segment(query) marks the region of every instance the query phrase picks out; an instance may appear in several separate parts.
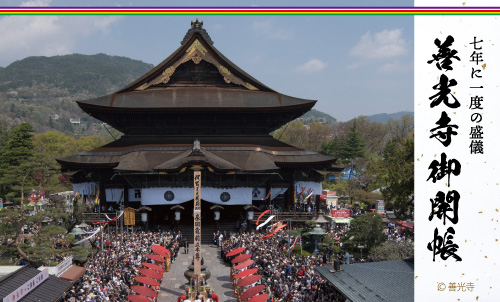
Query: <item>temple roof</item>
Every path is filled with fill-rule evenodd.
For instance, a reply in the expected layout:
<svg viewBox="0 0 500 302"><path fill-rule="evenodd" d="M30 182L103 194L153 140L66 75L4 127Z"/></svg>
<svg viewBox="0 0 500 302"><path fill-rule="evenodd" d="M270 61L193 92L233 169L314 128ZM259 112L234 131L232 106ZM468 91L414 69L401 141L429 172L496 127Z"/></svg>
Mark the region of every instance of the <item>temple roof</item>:
<svg viewBox="0 0 500 302"><path fill-rule="evenodd" d="M177 68L181 65L191 60L196 65L203 61L209 62L217 68L227 84L233 83L244 87L249 90L258 91L277 92L263 84L248 74L228 59L219 51L214 47L211 38L203 27L203 22L191 22L191 27L181 42L181 46L162 62L140 78L118 91L123 92L134 91L147 89L153 85L157 85L161 83L154 80L163 80L162 84L167 84ZM196 84L196 81L192 81L192 84Z"/></svg>
<svg viewBox="0 0 500 302"><path fill-rule="evenodd" d="M156 67L135 81L115 93L93 99L77 102L80 107L91 116L107 123L125 134L122 138L99 148L57 160L64 170L95 169L112 169L118 172L156 173L180 171L188 166L201 164L219 172L277 172L284 167L296 167L309 169L340 170L332 165L336 162L336 158L297 148L274 139L269 134L291 120L299 117L311 109L316 101L287 96L274 91L246 73L223 55L213 46L213 42L201 23L196 20L191 26L178 49ZM193 155L190 151L195 139L200 139L204 154Z"/></svg>
<svg viewBox="0 0 500 302"><path fill-rule="evenodd" d="M230 109L246 108L253 109L261 108L264 109L284 109L287 107L301 107L308 110L317 102L313 101L306 103L301 99L271 92L253 91L234 88L188 86L184 87L172 87L168 89L151 89L138 92L126 92L113 95L109 95L85 101L85 105L79 101L85 108L89 108L106 105L111 109L118 111L122 108L135 109L148 109L152 108L168 110L178 110L182 109L197 110L220 110L221 108ZM104 110L107 108L100 108L99 109Z"/></svg>
<svg viewBox="0 0 500 302"><path fill-rule="evenodd" d="M186 167L190 167L198 165L203 166L207 166L214 170L216 170L219 172L233 172L241 170L241 168L213 153L205 150L199 154L193 155L191 150L187 150L182 152L176 156L154 167L153 170L157 171L168 172L176 172L181 170Z"/></svg>
<svg viewBox="0 0 500 302"><path fill-rule="evenodd" d="M276 172L282 167L296 167L305 166L318 169L329 168L336 162L336 158L322 155L315 152L302 150L278 141L269 136L267 137L208 137L200 138L204 156L189 156L194 138L190 137L124 137L107 145L95 149L57 160L64 168L73 169L97 167L108 168L112 167L115 171L142 172L169 172L178 171L187 166L199 163L203 163L218 171L263 172Z"/></svg>
<svg viewBox="0 0 500 302"><path fill-rule="evenodd" d="M179 124L172 118L171 114L183 114L183 123L191 123L195 129L191 132L196 134L199 129L207 128L204 124L196 129L197 122L205 119L199 115L208 115L213 121L210 127L222 129L235 128L241 129L246 127L244 123L237 123L245 119L238 115L253 114L259 115L259 127L248 130L255 134L264 134L275 130L284 124L302 115L311 109L317 101L296 98L278 93L260 82L245 72L216 49L210 37L202 26L203 22L192 22L191 27L182 41L181 46L162 62L147 73L122 89L112 94L92 99L76 102L80 107L91 116L109 124L124 133L137 134L151 133L150 125L143 126L143 121L151 121L157 130L178 128ZM238 118L230 124L225 123L226 118L223 114L230 113ZM141 114L135 119L130 119L129 114ZM213 119L215 111L218 119ZM199 116L192 115L195 111Z"/></svg>

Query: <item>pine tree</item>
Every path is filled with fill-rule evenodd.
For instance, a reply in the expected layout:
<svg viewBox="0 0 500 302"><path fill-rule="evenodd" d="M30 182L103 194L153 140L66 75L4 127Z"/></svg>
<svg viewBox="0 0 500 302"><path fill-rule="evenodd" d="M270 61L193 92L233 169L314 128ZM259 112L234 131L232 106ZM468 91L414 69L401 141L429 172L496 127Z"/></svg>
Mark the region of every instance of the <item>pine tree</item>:
<svg viewBox="0 0 500 302"><path fill-rule="evenodd" d="M356 121L354 121L353 125L350 130L344 144L344 150L346 158L352 160L359 157L364 157L365 155L365 144L361 136L358 132L357 130Z"/></svg>
<svg viewBox="0 0 500 302"><path fill-rule="evenodd" d="M395 138L388 142L385 148L382 160L372 162L369 167L369 170L376 174L376 180L380 185L385 187L382 191L384 198L387 202L394 202L394 208L396 216L401 219L412 218L414 203L414 140L411 138L401 139Z"/></svg>
<svg viewBox="0 0 500 302"><path fill-rule="evenodd" d="M22 123L14 128L8 140L6 145L2 149L2 166L6 165L11 166L17 166L26 161L33 155L33 150L34 146L32 140L34 130L32 126L26 123Z"/></svg>
<svg viewBox="0 0 500 302"><path fill-rule="evenodd" d="M0 195L12 198L18 196L19 190L21 194L21 200L22 202L24 191L24 187L31 172L32 174L31 162L34 146L32 140L34 130L30 124L24 123L15 127L12 131L5 146L0 151L0 180L1 190Z"/></svg>

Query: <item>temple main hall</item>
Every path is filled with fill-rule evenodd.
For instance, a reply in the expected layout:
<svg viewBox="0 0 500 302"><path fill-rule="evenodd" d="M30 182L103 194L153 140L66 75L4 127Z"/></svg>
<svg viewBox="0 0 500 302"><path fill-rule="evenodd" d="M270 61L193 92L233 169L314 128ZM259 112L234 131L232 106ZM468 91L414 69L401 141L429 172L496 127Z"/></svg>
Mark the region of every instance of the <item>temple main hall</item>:
<svg viewBox="0 0 500 302"><path fill-rule="evenodd" d="M297 191L312 192L312 198L319 199L322 189L321 183L324 171L339 171L335 166L336 158L297 148L274 139L270 133L307 112L315 105L316 101L292 97L274 91L245 72L216 49L202 22L195 20L182 40L181 46L162 62L140 78L113 94L77 102L80 108L91 116L110 125L124 134L119 139L93 150L58 159L63 172L73 172L74 191L91 198L96 194L100 195L101 204L115 205L120 203L127 207L139 208L144 205L150 208L148 223L156 225L168 225L176 221L173 207L180 205L183 209L176 222L192 226L193 190L193 170L201 170L202 221L206 224L214 223L214 205L220 205L220 220L234 222L244 216L244 207L250 205L260 207L272 205L276 209L288 210L294 205Z"/></svg>

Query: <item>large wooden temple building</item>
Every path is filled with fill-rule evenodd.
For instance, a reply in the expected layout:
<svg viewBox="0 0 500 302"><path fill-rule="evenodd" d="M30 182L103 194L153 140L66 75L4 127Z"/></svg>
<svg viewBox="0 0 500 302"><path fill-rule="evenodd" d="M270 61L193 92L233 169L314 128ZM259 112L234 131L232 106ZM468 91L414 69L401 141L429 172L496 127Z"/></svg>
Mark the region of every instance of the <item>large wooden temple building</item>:
<svg viewBox="0 0 500 302"><path fill-rule="evenodd" d="M321 172L339 170L334 166L336 158L297 148L274 139L270 133L310 110L317 101L297 98L278 93L255 79L229 60L213 46L213 42L203 27L203 22L192 23L179 48L157 66L137 80L115 93L97 98L77 102L79 107L91 116L108 124L124 134L121 138L93 150L58 159L63 171L78 172L73 175L74 190L86 195L100 194L100 200L114 204L121 200L128 206L137 208L144 204L152 208L150 221L157 223L174 218L171 206L179 204L192 209L193 197L193 169L202 169L202 187L201 191L202 207L206 208L218 203L224 207L223 217L239 216L242 206L252 204L257 205L272 200L287 210L294 202L295 191L311 190L315 196L321 194ZM263 201L270 191L269 199Z"/></svg>

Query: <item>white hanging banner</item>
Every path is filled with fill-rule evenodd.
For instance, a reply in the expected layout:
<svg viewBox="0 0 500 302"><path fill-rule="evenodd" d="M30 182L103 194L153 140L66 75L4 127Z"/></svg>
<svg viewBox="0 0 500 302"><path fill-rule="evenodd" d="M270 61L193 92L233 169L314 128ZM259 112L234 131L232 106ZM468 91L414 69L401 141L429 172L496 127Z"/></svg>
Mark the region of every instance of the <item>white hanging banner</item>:
<svg viewBox="0 0 500 302"><path fill-rule="evenodd" d="M193 188L143 188L141 191L141 201L142 205L171 205L178 204L193 200ZM201 187L201 199L213 203L223 205L243 205L252 204L252 192L254 188L247 187L241 188L223 188Z"/></svg>
<svg viewBox="0 0 500 302"><path fill-rule="evenodd" d="M240 188L227 189L223 188L202 188L201 193L202 199L209 202L222 205L243 205L252 204L252 194L253 188L247 187L242 187Z"/></svg>
<svg viewBox="0 0 500 302"><path fill-rule="evenodd" d="M271 200L272 200L279 195L280 195L284 194L287 190L289 188L272 188L271 193Z"/></svg>
<svg viewBox="0 0 500 302"><path fill-rule="evenodd" d="M106 202L122 202L124 199L123 192L124 194L124 189L122 188L107 188L109 189L105 189L106 198Z"/></svg>
<svg viewBox="0 0 500 302"><path fill-rule="evenodd" d="M77 183L73 184L73 195L77 193L75 192L79 192L81 196L82 195L91 196L95 196L95 195L98 190L98 184L94 182L86 182L84 183Z"/></svg>
<svg viewBox="0 0 500 302"><path fill-rule="evenodd" d="M320 195L322 191L322 183L318 182L312 182L302 181L298 181L300 182L295 182L295 187L298 194L304 191L307 195L307 191L308 193L311 188L314 195ZM304 189L305 187L305 191Z"/></svg>
<svg viewBox="0 0 500 302"><path fill-rule="evenodd" d="M74 245L77 245L81 243L91 239L99 232L103 229L103 226L100 226L99 228L90 234L90 236L83 239L74 243ZM121 216L121 215L123 212L119 215Z"/></svg>
<svg viewBox="0 0 500 302"><path fill-rule="evenodd" d="M266 189L264 188L252 188L252 200L263 200L267 195Z"/></svg>
<svg viewBox="0 0 500 302"><path fill-rule="evenodd" d="M141 200L141 196L142 194L141 189L135 188L129 188L128 191L128 201L131 202L140 202Z"/></svg>
<svg viewBox="0 0 500 302"><path fill-rule="evenodd" d="M193 188L164 188L145 188L141 189L141 205L171 205L183 203L193 199Z"/></svg>

